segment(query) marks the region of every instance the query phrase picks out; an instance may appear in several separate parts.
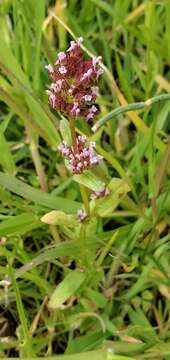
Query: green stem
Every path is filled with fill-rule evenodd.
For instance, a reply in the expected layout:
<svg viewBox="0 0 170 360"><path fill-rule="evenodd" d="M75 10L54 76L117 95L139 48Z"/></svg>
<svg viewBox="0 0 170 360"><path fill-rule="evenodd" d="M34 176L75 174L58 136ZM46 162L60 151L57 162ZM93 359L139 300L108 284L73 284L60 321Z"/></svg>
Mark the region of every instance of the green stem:
<svg viewBox="0 0 170 360"><path fill-rule="evenodd" d="M76 136L75 126L75 122L74 118L70 118L69 125L70 123L70 129L71 133L72 141L73 148L75 153L79 152L78 151Z"/></svg>
<svg viewBox="0 0 170 360"><path fill-rule="evenodd" d="M87 214L89 215L90 210L89 207L89 203L87 191L86 187L83 185L79 184L79 186L81 194L85 209Z"/></svg>
<svg viewBox="0 0 170 360"><path fill-rule="evenodd" d="M80 235L81 250L80 265L86 268L88 268L88 258L87 253L88 255L88 249L86 241L86 223L83 223L81 224Z"/></svg>
<svg viewBox="0 0 170 360"><path fill-rule="evenodd" d="M28 358L33 355L32 354L31 339L28 329L27 319L25 314L25 310L23 304L18 284L15 278L13 269L9 261L9 274L12 280L12 283L16 298L17 312L18 310L19 319L21 324L23 339L23 344L22 349L20 355L26 356L26 358Z"/></svg>
<svg viewBox="0 0 170 360"><path fill-rule="evenodd" d="M133 103L123 106L118 107L110 112L105 116L98 121L92 128L92 131L95 132L103 125L105 124L111 119L115 116L117 116L123 113L132 111L137 110L144 109L142 108L148 107L156 103L161 101L170 100L170 95L169 93L167 94L163 94L149 99L143 102L139 102Z"/></svg>

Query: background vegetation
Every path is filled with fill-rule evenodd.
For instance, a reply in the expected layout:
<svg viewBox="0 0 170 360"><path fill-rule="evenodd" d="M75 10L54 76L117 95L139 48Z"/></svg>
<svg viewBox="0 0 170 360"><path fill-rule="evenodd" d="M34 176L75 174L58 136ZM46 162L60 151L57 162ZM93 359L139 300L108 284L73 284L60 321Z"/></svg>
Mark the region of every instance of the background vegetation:
<svg viewBox="0 0 170 360"><path fill-rule="evenodd" d="M116 107L128 103L144 101L156 95L170 92L170 0L58 0L54 1L40 0L0 0L0 7L0 228L0 358L14 357L29 358L56 355L58 360L75 360L170 359L170 236L169 232L170 216L170 156L169 123L170 101L157 103L150 107L113 117L93 135L90 128L79 123L77 127L79 132L83 131L98 143L98 151L105 159L97 171L101 178L108 182L112 181L112 194L108 203L99 204L98 216L91 219L84 234L75 216L82 203L79 187L68 172L57 148L61 141L60 132L60 116L49 109L45 90L50 82L44 65L54 62L57 52L66 49L72 37L83 36L85 51L101 56L107 69L101 80L98 101L100 108L100 117L104 116ZM41 218L52 210L57 210L55 220L48 214L44 223Z"/></svg>

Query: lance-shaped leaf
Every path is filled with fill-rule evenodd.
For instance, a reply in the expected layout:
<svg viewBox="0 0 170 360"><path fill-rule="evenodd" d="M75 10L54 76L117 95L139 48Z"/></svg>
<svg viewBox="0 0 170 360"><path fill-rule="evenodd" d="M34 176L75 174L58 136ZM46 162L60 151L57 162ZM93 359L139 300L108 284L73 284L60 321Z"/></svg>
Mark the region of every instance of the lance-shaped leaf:
<svg viewBox="0 0 170 360"><path fill-rule="evenodd" d="M55 210L50 212L49 212L44 215L41 219L42 222L48 224L53 225L57 225L62 226L60 225L67 226L73 227L77 225L76 217L73 215L65 214L64 212Z"/></svg>
<svg viewBox="0 0 170 360"><path fill-rule="evenodd" d="M63 303L67 300L73 295L74 295L85 280L86 278L86 274L77 270L73 270L75 271L71 271L65 278L56 288L50 299L49 303L49 307L53 309L56 309L61 307Z"/></svg>
<svg viewBox="0 0 170 360"><path fill-rule="evenodd" d="M94 191L102 191L105 185L102 181L98 179L96 175L95 175L89 170L87 170L82 173L83 174L78 175L74 175L73 178L76 182L87 187L88 188Z"/></svg>

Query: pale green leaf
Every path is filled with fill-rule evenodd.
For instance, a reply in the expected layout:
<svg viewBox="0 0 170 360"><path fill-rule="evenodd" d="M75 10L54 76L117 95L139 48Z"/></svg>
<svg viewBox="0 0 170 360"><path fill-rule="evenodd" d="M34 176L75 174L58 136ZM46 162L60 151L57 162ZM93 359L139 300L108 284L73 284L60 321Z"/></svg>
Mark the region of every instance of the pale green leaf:
<svg viewBox="0 0 170 360"><path fill-rule="evenodd" d="M64 302L70 298L70 296L74 295L79 288L85 280L86 276L85 273L79 271L79 270L75 270L71 272L65 277L65 278L56 288L50 299L49 303L49 307L53 309L56 309L61 307Z"/></svg>

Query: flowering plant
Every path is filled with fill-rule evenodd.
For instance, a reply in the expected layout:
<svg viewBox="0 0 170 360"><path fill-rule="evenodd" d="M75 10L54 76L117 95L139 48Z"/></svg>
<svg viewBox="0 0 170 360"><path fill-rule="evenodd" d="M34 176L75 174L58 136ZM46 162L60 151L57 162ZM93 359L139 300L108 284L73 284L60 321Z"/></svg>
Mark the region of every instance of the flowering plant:
<svg viewBox="0 0 170 360"><path fill-rule="evenodd" d="M50 64L46 66L52 82L50 88L47 92L50 106L54 109L62 113L69 121L72 138L72 144L70 147L64 140L58 147L62 155L68 160L70 170L75 174L81 174L86 170L95 167L102 158L103 157L95 152L96 145L94 141L91 141L87 147L86 143L87 139L85 135L77 136L75 128L75 119L80 118L90 123L94 120L98 112L98 109L95 105L98 89L97 84L100 76L103 72L101 65L101 56L86 60L81 49L81 45L84 39L80 38L76 41L71 41L70 46L66 52L60 52L53 66ZM91 199L95 200L96 199L109 194L104 185L102 191L93 192L91 195ZM79 211L78 216L79 220L82 221L87 217L85 212Z"/></svg>

